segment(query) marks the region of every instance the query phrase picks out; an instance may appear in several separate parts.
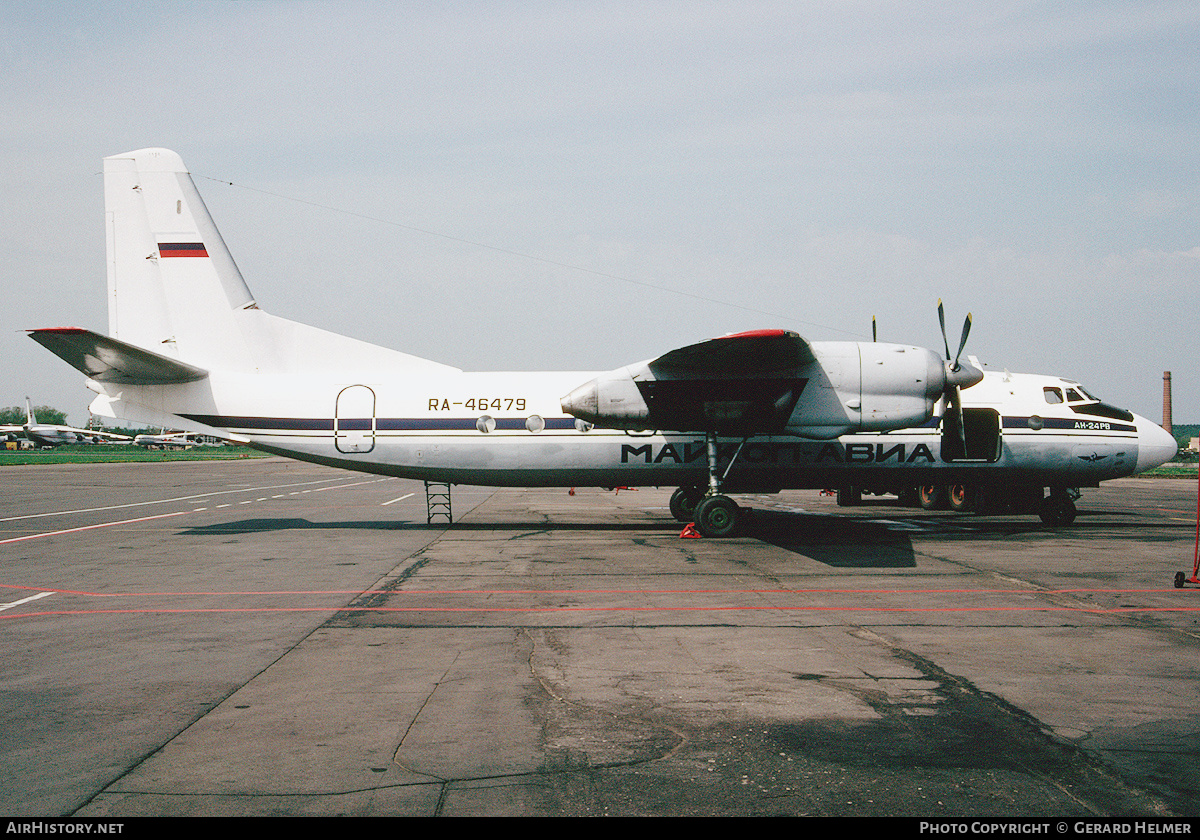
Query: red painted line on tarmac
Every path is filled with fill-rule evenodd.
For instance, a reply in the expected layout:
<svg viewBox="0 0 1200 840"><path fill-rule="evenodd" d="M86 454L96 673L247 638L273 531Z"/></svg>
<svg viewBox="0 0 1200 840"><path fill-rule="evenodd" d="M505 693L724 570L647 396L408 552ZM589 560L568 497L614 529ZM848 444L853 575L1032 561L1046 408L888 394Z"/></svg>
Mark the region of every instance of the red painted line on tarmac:
<svg viewBox="0 0 1200 840"><path fill-rule="evenodd" d="M52 586L17 585L0 583L0 589L14 589L100 597L255 597L345 595L437 596L554 595L630 595L634 596L689 595L802 595L813 594L836 595L924 595L947 594L972 595L1014 594L1023 595L1088 594L1142 594L1187 592L1173 587L1140 589L1120 588L1022 589L871 589L847 588L771 589L498 589L446 590L411 589L407 590L264 590L202 591L159 591L102 593L56 588Z"/></svg>
<svg viewBox="0 0 1200 840"><path fill-rule="evenodd" d="M486 595L509 594L531 595L544 594L612 594L645 595L678 594L688 595L701 594L849 594L885 595L896 594L1024 594L1035 595L1083 593L1110 594L1162 593L1180 591L1173 587L1142 589L1079 588L1063 589L885 589L833 588L780 589L587 589L441 590L412 589L408 590L367 590L363 594L418 595L441 595L474 594ZM323 594L318 591L307 594Z"/></svg>
<svg viewBox="0 0 1200 840"><path fill-rule="evenodd" d="M1038 595L1065 594L1126 594L1175 593L1181 591L1174 587L1137 589L1131 588L1009 589L976 588L924 589L818 588L792 589L499 589L443 590L418 589L398 590L380 590L342 589L332 590L260 590L162 591L99 593L62 589L49 586L20 585L0 583L0 588L110 597L215 596L351 595L393 595L397 596L470 595L582 595L601 594L646 595L770 594L777 595L828 594L890 595L909 594L1015 594Z"/></svg>
<svg viewBox="0 0 1200 840"><path fill-rule="evenodd" d="M1029 612L1062 612L1104 615L1118 614L1176 612L1200 612L1200 607L1144 607L1103 608L1038 606L1020 607L871 607L849 606L792 606L689 606L669 607L657 606L635 607L628 606L592 607L581 606L563 607L434 607L422 606L400 607L265 607L189 609L66 610L19 613L0 616L0 620L46 616L197 614L312 612L445 613L563 613L586 612L735 612L739 611L912 613Z"/></svg>

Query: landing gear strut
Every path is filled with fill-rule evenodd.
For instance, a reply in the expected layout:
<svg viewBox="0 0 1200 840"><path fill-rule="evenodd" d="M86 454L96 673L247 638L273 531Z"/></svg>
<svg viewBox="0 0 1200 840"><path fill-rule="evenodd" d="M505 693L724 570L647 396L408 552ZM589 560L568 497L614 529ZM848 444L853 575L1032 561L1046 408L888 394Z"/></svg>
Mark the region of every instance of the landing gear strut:
<svg viewBox="0 0 1200 840"><path fill-rule="evenodd" d="M721 484L736 461L746 441L743 440L723 474L718 474L717 451L717 437L714 431L705 432L708 476L708 489L704 497L695 507L694 518L695 527L705 537L725 537L734 533L741 517L740 507L733 500L721 494ZM672 502L672 510L674 513L674 496ZM681 492L686 488L681 488L677 493Z"/></svg>

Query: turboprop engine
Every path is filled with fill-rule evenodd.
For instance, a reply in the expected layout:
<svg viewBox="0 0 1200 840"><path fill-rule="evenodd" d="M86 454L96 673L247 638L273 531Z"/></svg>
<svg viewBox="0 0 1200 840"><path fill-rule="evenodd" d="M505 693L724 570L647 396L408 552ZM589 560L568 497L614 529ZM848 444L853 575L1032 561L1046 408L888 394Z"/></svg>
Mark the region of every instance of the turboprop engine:
<svg viewBox="0 0 1200 840"><path fill-rule="evenodd" d="M913 346L879 343L832 342L810 343L791 331L771 330L726 336L675 350L655 359L610 371L578 387L560 401L565 412L600 427L630 430L711 431L724 435L783 434L823 440L858 431L877 431L918 426L930 419L939 400L948 394L981 381L984 373L969 363L946 363L933 351Z"/></svg>

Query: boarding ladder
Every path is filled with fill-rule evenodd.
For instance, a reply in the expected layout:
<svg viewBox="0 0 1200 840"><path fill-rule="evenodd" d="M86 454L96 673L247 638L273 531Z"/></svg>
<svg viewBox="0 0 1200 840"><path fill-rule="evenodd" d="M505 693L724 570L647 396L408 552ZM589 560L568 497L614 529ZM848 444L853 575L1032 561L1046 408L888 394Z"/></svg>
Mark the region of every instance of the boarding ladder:
<svg viewBox="0 0 1200 840"><path fill-rule="evenodd" d="M447 524L452 524L451 493L451 487L450 483L424 481L427 505L427 524L433 524L435 517L444 516Z"/></svg>

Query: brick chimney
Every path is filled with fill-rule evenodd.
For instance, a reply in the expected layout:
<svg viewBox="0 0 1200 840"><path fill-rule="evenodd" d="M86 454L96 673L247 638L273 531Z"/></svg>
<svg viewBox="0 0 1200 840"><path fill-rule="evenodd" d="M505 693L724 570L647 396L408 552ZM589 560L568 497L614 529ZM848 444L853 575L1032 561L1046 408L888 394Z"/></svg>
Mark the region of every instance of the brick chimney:
<svg viewBox="0 0 1200 840"><path fill-rule="evenodd" d="M1170 371L1165 371L1163 375L1163 417L1162 428L1169 433L1173 433L1172 426L1172 406L1171 375Z"/></svg>

